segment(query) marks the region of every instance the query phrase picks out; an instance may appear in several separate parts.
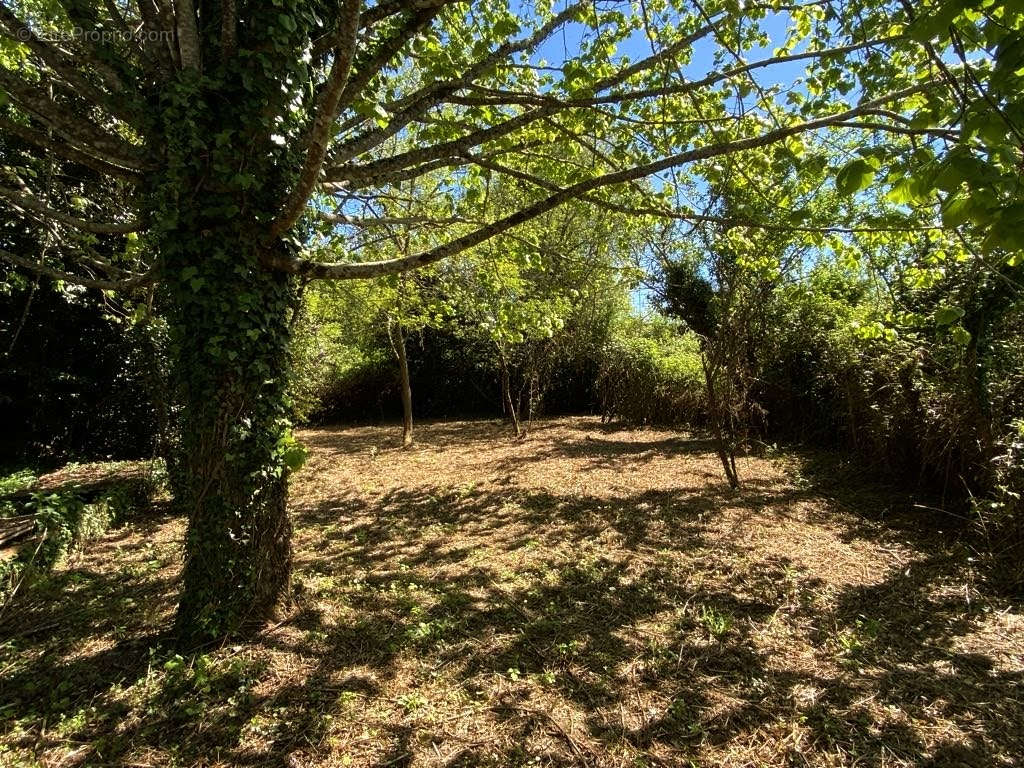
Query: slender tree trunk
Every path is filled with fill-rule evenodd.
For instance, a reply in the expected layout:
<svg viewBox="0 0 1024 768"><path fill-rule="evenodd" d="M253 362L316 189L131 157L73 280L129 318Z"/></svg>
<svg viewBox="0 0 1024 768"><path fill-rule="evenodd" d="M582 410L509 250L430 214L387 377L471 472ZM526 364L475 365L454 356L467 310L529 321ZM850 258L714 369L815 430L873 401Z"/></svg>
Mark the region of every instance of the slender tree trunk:
<svg viewBox="0 0 1024 768"><path fill-rule="evenodd" d="M701 356L706 385L706 391L717 452L730 487L734 489L738 488L740 484L735 463L735 457L731 444L727 441L724 423L725 416L722 404L718 396L713 368L709 360L706 351Z"/></svg>
<svg viewBox="0 0 1024 768"><path fill-rule="evenodd" d="M296 449L289 433L285 395L289 313L295 298L294 282L281 274L259 269L260 246L242 229L217 234L222 251L206 246L204 234L182 233L162 251L168 264L171 315L170 322L174 378L181 406L179 452L172 480L176 506L188 517L182 592L175 626L181 643L188 645L248 629L272 616L289 584L291 564L291 525L285 508L289 468L296 466Z"/></svg>
<svg viewBox="0 0 1024 768"><path fill-rule="evenodd" d="M511 387L510 374L507 363L503 355L501 357L501 382L504 401L503 405L507 410L513 425L516 438L520 439L522 435L521 428L516 408L511 393Z"/></svg>
<svg viewBox="0 0 1024 768"><path fill-rule="evenodd" d="M400 323L397 329L396 351L400 368L401 384L401 396L403 408L403 447L410 447L413 443L413 424L412 395L406 345L406 333Z"/></svg>

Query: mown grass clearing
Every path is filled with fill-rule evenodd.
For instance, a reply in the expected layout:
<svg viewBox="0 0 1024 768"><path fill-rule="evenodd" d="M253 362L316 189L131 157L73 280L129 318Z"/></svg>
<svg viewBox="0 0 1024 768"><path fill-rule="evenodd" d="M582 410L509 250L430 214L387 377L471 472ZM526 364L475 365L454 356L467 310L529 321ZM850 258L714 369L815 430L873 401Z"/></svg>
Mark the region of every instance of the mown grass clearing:
<svg viewBox="0 0 1024 768"><path fill-rule="evenodd" d="M50 578L36 585L0 618L0 765L517 766L1012 765L1024 751L1024 612L989 592L975 574L969 551L946 531L921 536L922 518L908 520L891 495L825 474L804 475L805 460L790 455L743 459L744 490L729 492L709 444L670 431L614 429L587 417L536 423L527 442L513 442L501 423L477 422L420 425L415 449L402 452L396 430L367 427L303 431L311 459L294 481L292 502L297 554L292 606L254 639L178 656L168 635L177 589L183 523L161 510L107 534Z"/></svg>

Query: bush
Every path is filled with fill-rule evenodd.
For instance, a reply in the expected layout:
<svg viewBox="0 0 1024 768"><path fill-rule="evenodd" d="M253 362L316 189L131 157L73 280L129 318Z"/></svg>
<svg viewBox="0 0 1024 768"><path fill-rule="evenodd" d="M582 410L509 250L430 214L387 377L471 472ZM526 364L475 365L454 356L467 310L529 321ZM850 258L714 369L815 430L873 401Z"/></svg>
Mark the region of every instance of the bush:
<svg viewBox="0 0 1024 768"><path fill-rule="evenodd" d="M1024 593L1024 488L1024 418L1015 422L1011 431L999 443L999 452L993 462L994 474L993 487L988 496L974 501L973 508L978 527L986 542L986 557L990 559L993 566L992 571L1005 588L1017 594Z"/></svg>
<svg viewBox="0 0 1024 768"><path fill-rule="evenodd" d="M12 338L27 306L23 327L0 372L0 422L5 426L0 441L0 463L57 464L71 460L96 460L152 456L158 420L153 394L154 379L163 376L163 364L157 359L159 342L149 327L118 321L105 313L103 297L96 292L62 292L47 286L35 291L30 303L28 290L0 293L0 336Z"/></svg>
<svg viewBox="0 0 1024 768"><path fill-rule="evenodd" d="M602 351L596 386L602 419L618 419L631 424L651 424L701 426L704 422L704 386L697 338L692 334L685 334L674 324L660 317L651 321L631 320L624 322Z"/></svg>
<svg viewBox="0 0 1024 768"><path fill-rule="evenodd" d="M166 489L166 473L161 462L155 461L143 466L145 471L114 479L99 490L72 485L51 490L32 493L26 501L18 502L25 490L35 484L36 479L29 471L21 471L0 479L0 494L20 494L13 499L4 499L0 508L0 517L30 515L34 519L36 535L21 547L16 557L0 562L0 606L5 606L22 585L50 571L85 543L100 536L112 525L124 523ZM116 472L123 464L114 464L111 471Z"/></svg>

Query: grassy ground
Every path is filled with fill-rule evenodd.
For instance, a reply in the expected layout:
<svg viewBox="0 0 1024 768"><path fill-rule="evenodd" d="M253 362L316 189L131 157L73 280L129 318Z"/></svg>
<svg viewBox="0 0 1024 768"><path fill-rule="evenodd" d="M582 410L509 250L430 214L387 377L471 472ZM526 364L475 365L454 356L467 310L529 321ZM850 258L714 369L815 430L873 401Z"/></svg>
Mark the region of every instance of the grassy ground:
<svg viewBox="0 0 1024 768"><path fill-rule="evenodd" d="M898 514L889 495L823 474L807 475L806 462L792 456L743 460L744 490L729 493L707 443L656 430L620 431L583 418L541 423L524 443L511 442L501 424L475 422L419 426L417 448L401 452L395 431L369 428L310 430L300 435L313 452L292 489L297 561L293 605L255 639L178 657L166 635L174 605L183 524L160 511L109 534L0 617L0 765L535 766L1012 766L1024 753L1024 609L988 594L955 536L934 530L935 519Z"/></svg>

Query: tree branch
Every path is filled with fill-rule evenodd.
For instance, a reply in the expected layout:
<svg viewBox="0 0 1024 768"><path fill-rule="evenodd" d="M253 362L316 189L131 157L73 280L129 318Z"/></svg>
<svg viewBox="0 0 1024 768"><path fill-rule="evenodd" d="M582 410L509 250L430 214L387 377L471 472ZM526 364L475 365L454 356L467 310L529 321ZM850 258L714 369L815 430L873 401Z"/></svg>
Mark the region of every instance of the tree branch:
<svg viewBox="0 0 1024 768"><path fill-rule="evenodd" d="M111 92L120 93L126 89L120 73L99 53L97 42L91 34L83 34L79 40L79 44L72 57L76 62L75 67L80 70L90 70L97 74ZM83 3L76 0L57 0L64 10L72 24L90 32L102 29L96 6L92 3Z"/></svg>
<svg viewBox="0 0 1024 768"><path fill-rule="evenodd" d="M699 80L673 85L594 97L570 99L559 99L545 95L527 95L508 103L539 104L535 109L521 113L501 123L474 131L459 138L431 146L419 148L396 156L360 165L342 165L328 169L327 176L330 181L358 181L367 176L378 176L400 168L424 162L442 156L462 153L487 141L505 136L536 121L550 117L561 111L577 107L587 107L669 95L682 95L753 70L780 63L842 54L885 42L885 40L874 40L825 50L775 57L712 74ZM636 72L639 64L652 66L659 61L659 53L645 60L596 82L593 89L597 92L616 86ZM691 43L713 31L713 25L706 25L686 38ZM461 97L454 97L452 103L459 102Z"/></svg>
<svg viewBox="0 0 1024 768"><path fill-rule="evenodd" d="M422 116L433 107L458 90L467 86L476 77L517 53L531 50L573 18L576 11L585 5L582 1L570 5L529 36L521 40L507 43L469 67L460 77L450 81L429 83L401 100L397 104L387 105L392 114L387 126L374 128L343 143L340 153L332 160L337 164L344 163L382 143ZM335 179L336 167L327 171L328 178Z"/></svg>
<svg viewBox="0 0 1024 768"><path fill-rule="evenodd" d="M0 186L0 198L6 199L17 208L37 213L49 220L61 223L82 231L97 234L124 234L140 231L146 226L138 221L131 221L122 223L106 222L96 222L76 217L51 208L44 202L29 194L4 186Z"/></svg>
<svg viewBox="0 0 1024 768"><path fill-rule="evenodd" d="M237 26L238 22L236 0L221 0L221 55L222 61L226 61L235 56L237 48Z"/></svg>
<svg viewBox="0 0 1024 768"><path fill-rule="evenodd" d="M53 279L89 288L104 290L128 290L150 284L157 280L157 268L153 267L145 273L128 279L119 281L88 278L65 272L0 249L0 258L25 270Z"/></svg>
<svg viewBox="0 0 1024 768"><path fill-rule="evenodd" d="M12 37L25 45L49 67L55 75L70 85L77 93L126 123L131 124L131 115L123 105L95 86L80 74L81 67L76 65L67 55L56 47L38 37L32 30L4 5L0 3L0 22Z"/></svg>
<svg viewBox="0 0 1024 768"><path fill-rule="evenodd" d="M458 216L446 217L434 217L423 215L368 217L355 217L342 214L332 214L324 212L318 212L317 216L324 221L332 224L362 228L415 225L420 224L430 226L444 226L462 223L481 223L472 219Z"/></svg>
<svg viewBox="0 0 1024 768"><path fill-rule="evenodd" d="M567 201L578 198L597 189L630 181L652 175L673 167L728 154L733 154L779 142L790 136L835 125L859 116L868 110L921 91L935 83L927 82L894 92L839 113L772 130L760 135L692 149L644 165L605 174L568 186L512 214L432 249L404 257L374 262L328 264L300 258L285 258L267 254L264 263L268 267L317 279L358 279L398 273L436 262L462 252L539 216Z"/></svg>
<svg viewBox="0 0 1024 768"><path fill-rule="evenodd" d="M140 149L109 133L79 115L75 115L66 105L59 105L4 67L0 65L0 85L7 90L12 100L52 128L65 139L79 148L113 164L136 170L146 170L148 165Z"/></svg>
<svg viewBox="0 0 1024 768"><path fill-rule="evenodd" d="M201 56L200 43L195 9L192 0L175 0L175 8L176 26L181 69L201 72Z"/></svg>
<svg viewBox="0 0 1024 768"><path fill-rule="evenodd" d="M92 169L98 173L119 178L132 183L139 183L142 178L140 174L127 168L116 165L75 148L70 143L53 139L45 133L0 116L0 130L6 131L37 147L54 153L70 161Z"/></svg>
<svg viewBox="0 0 1024 768"><path fill-rule="evenodd" d="M147 34L143 43L143 50L147 52L153 50L152 59L155 63L157 74L166 75L178 64L175 58L177 50L171 43L168 36L171 29L166 9L159 0L136 0L143 23L144 30Z"/></svg>
<svg viewBox="0 0 1024 768"><path fill-rule="evenodd" d="M298 181L286 200L281 210L270 226L270 237L276 237L293 226L302 213L319 178L327 148L331 127L337 117L338 109L349 75L354 55L358 27L360 0L344 0L340 13L340 18L334 62L325 87L319 95L315 117L306 139L306 156Z"/></svg>

